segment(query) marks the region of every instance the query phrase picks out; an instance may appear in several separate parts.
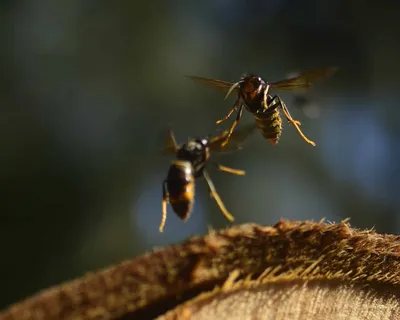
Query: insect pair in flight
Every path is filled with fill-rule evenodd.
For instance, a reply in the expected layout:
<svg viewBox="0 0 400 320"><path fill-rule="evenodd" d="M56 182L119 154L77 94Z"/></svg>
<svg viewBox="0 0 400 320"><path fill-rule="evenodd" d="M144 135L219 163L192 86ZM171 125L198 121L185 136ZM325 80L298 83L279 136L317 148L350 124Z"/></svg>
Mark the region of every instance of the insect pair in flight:
<svg viewBox="0 0 400 320"><path fill-rule="evenodd" d="M237 150L251 133L258 129L264 138L274 145L278 144L282 131L282 120L279 109L281 109L289 123L295 127L301 137L308 143L315 147L314 142L306 137L300 128L301 123L293 118L285 104L278 95L271 95L269 91L278 90L292 91L298 89L308 89L317 81L330 77L337 71L336 67L310 70L296 77L275 82L267 82L257 75L245 75L238 81L234 83L214 79L195 76L186 76L192 80L217 89L226 95L225 99L235 91L236 99L234 105L226 116L216 122L217 126L231 117L233 113L237 111L236 117L229 129L216 136L191 139L182 145L178 145L171 129L169 130L166 151L175 155L175 160L171 164L166 178L163 183L162 214L162 219L159 230L163 231L167 215L167 201L171 204L174 211L182 220L187 220L190 216L194 203L195 183L198 178L204 177L210 190L210 195L214 198L223 214L231 223L235 220L225 207L216 190L206 169L208 163L213 164L218 170L236 175L244 175L245 171L225 167L210 160L211 153ZM244 108L253 115L255 122L239 130L235 130L242 116Z"/></svg>

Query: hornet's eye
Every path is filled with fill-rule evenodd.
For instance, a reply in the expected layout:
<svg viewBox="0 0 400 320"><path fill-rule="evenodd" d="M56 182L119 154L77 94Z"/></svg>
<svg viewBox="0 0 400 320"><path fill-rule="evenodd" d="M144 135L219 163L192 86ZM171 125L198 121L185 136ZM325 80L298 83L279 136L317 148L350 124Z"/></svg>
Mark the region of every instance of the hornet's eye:
<svg viewBox="0 0 400 320"><path fill-rule="evenodd" d="M205 147L208 143L208 140L206 139L202 139L201 142Z"/></svg>

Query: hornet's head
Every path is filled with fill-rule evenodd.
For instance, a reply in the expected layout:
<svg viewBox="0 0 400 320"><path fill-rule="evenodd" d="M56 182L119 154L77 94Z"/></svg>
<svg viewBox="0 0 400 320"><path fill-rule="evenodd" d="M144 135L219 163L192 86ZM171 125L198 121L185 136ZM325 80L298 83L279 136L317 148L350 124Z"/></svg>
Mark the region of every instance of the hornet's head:
<svg viewBox="0 0 400 320"><path fill-rule="evenodd" d="M247 74L243 76L239 82L239 87L241 91L244 95L250 95L253 97L259 92L265 83L261 77L251 74Z"/></svg>

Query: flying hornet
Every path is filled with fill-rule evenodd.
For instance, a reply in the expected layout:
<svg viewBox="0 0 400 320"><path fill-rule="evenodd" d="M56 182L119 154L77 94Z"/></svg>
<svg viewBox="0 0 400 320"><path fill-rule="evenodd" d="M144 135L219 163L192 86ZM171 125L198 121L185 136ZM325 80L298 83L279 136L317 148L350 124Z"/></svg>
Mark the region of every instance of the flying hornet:
<svg viewBox="0 0 400 320"><path fill-rule="evenodd" d="M230 222L234 222L234 217L229 213L217 192L213 183L206 169L206 164L211 163L220 171L235 175L245 175L245 171L231 168L218 164L210 160L211 153L235 151L242 148L242 144L249 135L257 129L256 125L252 124L244 127L231 135L231 143L226 147L221 146L227 137L230 131L226 130L220 134L213 137L206 137L190 139L185 143L181 145L177 144L174 134L171 128L168 129L167 142L164 152L176 155L171 164L166 178L163 182L162 209L162 217L159 231L163 232L167 216L167 202L169 202L177 216L181 219L185 221L190 217L193 207L195 195L195 181L199 178L204 177L209 189L211 197L213 197L222 213Z"/></svg>
<svg viewBox="0 0 400 320"><path fill-rule="evenodd" d="M293 91L297 89L306 89L311 87L314 82L330 77L337 71L338 67L330 67L318 69L310 70L295 77L275 82L267 82L257 75L249 74L245 74L238 82L233 83L215 79L195 76L185 76L191 79L208 86L213 87L226 94L225 99L233 92L237 93L237 97L233 107L226 116L216 122L217 126L230 118L234 111L238 110L236 117L222 146L223 147L228 143L234 130L242 116L244 108L248 111L253 114L257 126L263 137L273 145L277 144L282 132L282 119L278 109L281 108L288 122L294 126L302 138L308 143L315 147L316 143L306 137L300 128L301 123L293 118L285 104L279 96L268 94L272 90L280 90Z"/></svg>

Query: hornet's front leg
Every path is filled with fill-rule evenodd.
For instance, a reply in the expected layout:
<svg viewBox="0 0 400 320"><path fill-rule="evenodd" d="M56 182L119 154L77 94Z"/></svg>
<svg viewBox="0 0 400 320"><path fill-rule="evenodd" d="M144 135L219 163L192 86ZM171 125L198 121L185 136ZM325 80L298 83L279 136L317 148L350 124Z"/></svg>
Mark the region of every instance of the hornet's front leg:
<svg viewBox="0 0 400 320"><path fill-rule="evenodd" d="M237 110L237 106L240 99L240 97L238 97L235 102L233 107L226 116L221 119L217 121L216 122L217 126L218 125L222 123L228 119L230 118L230 117L233 113L233 112Z"/></svg>
<svg viewBox="0 0 400 320"><path fill-rule="evenodd" d="M264 104L264 109L267 109L269 106L267 104L268 90L269 92L270 85L268 84L264 90L264 98L263 96Z"/></svg>
<svg viewBox="0 0 400 320"><path fill-rule="evenodd" d="M224 142L221 143L221 146L224 147L228 142L239 121L242 116L244 108L244 107L243 103L240 107L238 112L236 118L233 123L226 138Z"/></svg>

